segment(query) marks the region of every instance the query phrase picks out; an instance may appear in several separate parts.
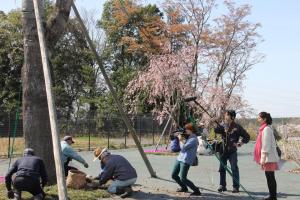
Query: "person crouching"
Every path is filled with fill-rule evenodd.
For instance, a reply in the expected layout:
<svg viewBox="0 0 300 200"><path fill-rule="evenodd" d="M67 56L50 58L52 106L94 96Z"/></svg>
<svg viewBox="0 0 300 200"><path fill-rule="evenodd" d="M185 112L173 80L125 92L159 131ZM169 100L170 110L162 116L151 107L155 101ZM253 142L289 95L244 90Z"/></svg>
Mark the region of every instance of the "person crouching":
<svg viewBox="0 0 300 200"><path fill-rule="evenodd" d="M187 179L187 175L190 167L194 163L197 158L196 158L198 142L197 136L194 134L195 130L192 124L187 124L186 126L185 124L185 129L186 141L183 143L181 138L183 137L181 133L181 135L179 135L179 139L181 142L181 149L174 166L172 174L172 179L173 179L179 184L181 188L178 189L177 192L186 192L188 191L188 187L192 189L193 193L190 194L193 196L200 196L201 194L199 188L194 185L194 183ZM178 176L180 173L180 177Z"/></svg>
<svg viewBox="0 0 300 200"><path fill-rule="evenodd" d="M121 198L125 198L131 195L132 194L132 190L131 186L135 183L137 179L137 175L136 171L126 158L120 155L114 155L109 152L106 148L102 149L103 148L97 148L94 152L94 161L99 160L100 160L101 164L101 168L102 170L98 178L100 186L104 184L109 180L112 179L113 181L109 187L108 188L108 192L112 194L116 194L121 196Z"/></svg>
<svg viewBox="0 0 300 200"><path fill-rule="evenodd" d="M45 195L43 188L47 182L47 175L44 163L42 159L34 155L34 150L30 148L26 148L23 153L23 157L16 160L9 170L5 177L5 181L7 190L7 196L9 199L22 200L21 195L22 191L26 191L30 193L34 196L34 200L40 200L44 199ZM13 174L17 176L12 180ZM15 191L12 190L11 185L13 185Z"/></svg>

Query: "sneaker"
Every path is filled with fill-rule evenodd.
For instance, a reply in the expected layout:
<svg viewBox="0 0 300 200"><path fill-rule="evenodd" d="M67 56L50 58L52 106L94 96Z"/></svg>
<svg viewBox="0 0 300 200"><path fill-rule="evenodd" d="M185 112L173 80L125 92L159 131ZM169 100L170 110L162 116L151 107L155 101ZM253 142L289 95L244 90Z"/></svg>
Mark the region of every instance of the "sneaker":
<svg viewBox="0 0 300 200"><path fill-rule="evenodd" d="M233 188L232 193L239 193L239 189L237 188Z"/></svg>
<svg viewBox="0 0 300 200"><path fill-rule="evenodd" d="M188 192L188 189L179 188L175 191L178 192Z"/></svg>
<svg viewBox="0 0 300 200"><path fill-rule="evenodd" d="M227 188L221 185L220 185L218 189L218 192L223 192L227 191Z"/></svg>
<svg viewBox="0 0 300 200"><path fill-rule="evenodd" d="M131 186L126 187L124 189L124 193L119 196L122 198L126 198L132 195L133 190L132 190Z"/></svg>
<svg viewBox="0 0 300 200"><path fill-rule="evenodd" d="M201 196L201 193L199 189L198 190L191 193L190 196Z"/></svg>

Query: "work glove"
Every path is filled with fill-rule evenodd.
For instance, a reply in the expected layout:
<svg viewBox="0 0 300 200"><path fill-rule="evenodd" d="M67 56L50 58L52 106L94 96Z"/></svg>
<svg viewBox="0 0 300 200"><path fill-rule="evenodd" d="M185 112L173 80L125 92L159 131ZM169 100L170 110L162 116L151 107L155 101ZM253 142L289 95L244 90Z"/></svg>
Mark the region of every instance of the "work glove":
<svg viewBox="0 0 300 200"><path fill-rule="evenodd" d="M84 163L84 167L87 168L90 166L86 163Z"/></svg>
<svg viewBox="0 0 300 200"><path fill-rule="evenodd" d="M13 190L9 190L8 192L7 190L7 195L8 199L14 199L14 194Z"/></svg>

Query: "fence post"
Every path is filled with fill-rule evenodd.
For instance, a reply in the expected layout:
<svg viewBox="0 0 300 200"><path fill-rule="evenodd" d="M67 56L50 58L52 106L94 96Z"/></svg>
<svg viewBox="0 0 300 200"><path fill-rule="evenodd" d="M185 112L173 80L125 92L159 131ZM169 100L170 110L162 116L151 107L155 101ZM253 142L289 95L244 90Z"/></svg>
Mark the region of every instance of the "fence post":
<svg viewBox="0 0 300 200"><path fill-rule="evenodd" d="M125 148L126 149L127 148L126 144L127 146L127 129L125 127L124 132L124 136L125 142L124 140Z"/></svg>
<svg viewBox="0 0 300 200"><path fill-rule="evenodd" d="M8 151L7 156L9 159L10 149L11 139L10 134L11 130L10 132L11 126L10 112L9 111L8 122Z"/></svg>
<svg viewBox="0 0 300 200"><path fill-rule="evenodd" d="M154 131L154 120L152 116L152 138L153 142L152 142L154 146L155 142Z"/></svg>
<svg viewBox="0 0 300 200"><path fill-rule="evenodd" d="M89 117L89 121L88 125L89 123L88 134L88 151L92 150L91 149L90 141L91 129L91 117Z"/></svg>
<svg viewBox="0 0 300 200"><path fill-rule="evenodd" d="M141 118L139 115L139 122L138 120L139 126L138 124L139 128L139 132L140 142L142 144L141 130Z"/></svg>

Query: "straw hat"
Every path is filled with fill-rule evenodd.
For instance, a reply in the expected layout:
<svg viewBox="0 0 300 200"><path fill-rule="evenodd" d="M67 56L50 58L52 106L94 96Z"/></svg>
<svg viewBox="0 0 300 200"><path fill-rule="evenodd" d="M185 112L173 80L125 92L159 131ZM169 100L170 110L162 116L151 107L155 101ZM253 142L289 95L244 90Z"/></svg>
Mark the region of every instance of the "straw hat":
<svg viewBox="0 0 300 200"><path fill-rule="evenodd" d="M94 159L93 160L94 162L99 159L102 154L106 151L107 151L107 148L102 148L104 149L100 148L96 148L94 151Z"/></svg>

